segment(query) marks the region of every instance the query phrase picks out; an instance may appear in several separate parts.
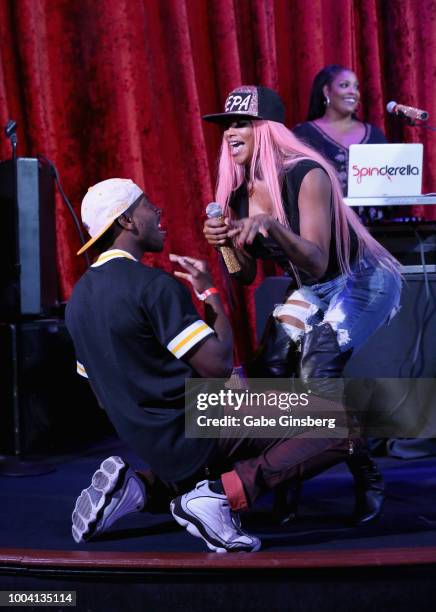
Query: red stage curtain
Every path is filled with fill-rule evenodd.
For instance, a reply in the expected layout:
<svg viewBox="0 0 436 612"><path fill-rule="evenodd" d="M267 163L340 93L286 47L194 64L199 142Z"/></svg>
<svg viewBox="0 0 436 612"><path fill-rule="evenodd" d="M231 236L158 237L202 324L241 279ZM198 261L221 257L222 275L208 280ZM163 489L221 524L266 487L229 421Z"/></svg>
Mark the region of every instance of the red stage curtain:
<svg viewBox="0 0 436 612"><path fill-rule="evenodd" d="M287 125L292 126L305 117L311 82L315 73L326 63L341 63L355 68L362 83L362 118L377 124L393 141L423 141L425 149L425 191L435 190L435 133L406 126L384 112L386 101L393 100L427 109L434 124L436 115L434 90L436 66L435 40L436 4L431 0L8 0L0 0L0 125L4 125L10 116L19 122L19 156L45 155L57 165L65 189L79 214L80 202L89 185L112 176L130 177L144 187L155 203L162 207L169 235L164 254L146 257L146 261L170 269L167 258L169 251L208 258L217 283L223 288L222 273L216 254L207 247L202 234L203 210L212 199L216 159L220 141L219 129L201 121L201 114L220 110L229 90L243 83L260 83L278 89L287 104ZM56 204L58 268L62 299L67 299L76 280L84 269L84 260L75 256L79 243L70 215L58 197ZM235 288L233 299L240 303L233 315L241 360L250 352L253 332L252 288L244 291ZM3 137L0 141L0 158L10 157L10 145ZM261 267L258 280L271 269Z"/></svg>

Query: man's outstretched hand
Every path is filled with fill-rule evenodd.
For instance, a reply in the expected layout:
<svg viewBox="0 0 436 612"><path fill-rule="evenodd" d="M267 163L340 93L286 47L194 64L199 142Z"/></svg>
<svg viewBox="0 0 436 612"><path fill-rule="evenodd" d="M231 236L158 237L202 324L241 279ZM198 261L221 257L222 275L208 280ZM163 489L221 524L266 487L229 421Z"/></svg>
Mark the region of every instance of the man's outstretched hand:
<svg viewBox="0 0 436 612"><path fill-rule="evenodd" d="M191 257L174 254L170 254L169 257L170 261L179 264L186 272L176 271L175 270L174 275L179 278L189 281L192 285L195 291L200 294L213 286L213 282L208 269L206 261L201 260Z"/></svg>

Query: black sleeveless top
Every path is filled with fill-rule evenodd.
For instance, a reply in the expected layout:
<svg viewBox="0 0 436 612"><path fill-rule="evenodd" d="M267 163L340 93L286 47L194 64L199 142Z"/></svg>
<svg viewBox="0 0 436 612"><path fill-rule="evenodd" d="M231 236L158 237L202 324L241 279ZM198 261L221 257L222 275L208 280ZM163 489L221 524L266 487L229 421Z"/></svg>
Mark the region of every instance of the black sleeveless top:
<svg viewBox="0 0 436 612"><path fill-rule="evenodd" d="M300 226L298 202L299 193L302 181L309 171L316 168L323 169L321 165L311 159L303 159L290 168L284 175L281 195L284 208L290 227L295 234L300 235ZM293 274L289 259L279 245L271 238L266 238L258 234L252 245L246 245L246 249L254 258L275 260L288 276ZM328 281L340 274L340 268L337 257L334 214L332 210L331 235L328 266L325 273L321 279L314 279L299 269L299 273L302 283L308 285ZM249 200L246 183L243 183L233 194L230 200L230 206L238 218L248 217ZM358 250L358 240L354 231L349 225L350 237L350 264L356 258Z"/></svg>

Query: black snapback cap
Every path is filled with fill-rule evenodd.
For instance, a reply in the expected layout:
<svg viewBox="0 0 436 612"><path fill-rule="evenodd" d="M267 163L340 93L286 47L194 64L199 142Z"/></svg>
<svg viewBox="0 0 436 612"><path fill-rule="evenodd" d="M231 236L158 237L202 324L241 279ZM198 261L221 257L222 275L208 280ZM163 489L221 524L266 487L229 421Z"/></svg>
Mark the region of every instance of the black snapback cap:
<svg viewBox="0 0 436 612"><path fill-rule="evenodd" d="M216 123L221 123L233 118L238 118L245 117L249 119L267 120L284 123L285 119L285 107L279 95L273 90L263 86L241 86L229 93L226 100L223 113L209 114L202 117L205 121Z"/></svg>

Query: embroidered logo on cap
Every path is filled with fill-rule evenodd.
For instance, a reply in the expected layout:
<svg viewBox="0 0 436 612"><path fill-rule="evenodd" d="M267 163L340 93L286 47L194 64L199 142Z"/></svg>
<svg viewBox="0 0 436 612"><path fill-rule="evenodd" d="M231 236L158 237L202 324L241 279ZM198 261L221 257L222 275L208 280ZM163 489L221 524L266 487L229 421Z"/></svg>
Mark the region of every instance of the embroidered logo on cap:
<svg viewBox="0 0 436 612"><path fill-rule="evenodd" d="M225 113L249 113L253 115L258 115L258 100L257 89L253 87L248 87L246 88L240 88L230 93L225 102Z"/></svg>
<svg viewBox="0 0 436 612"><path fill-rule="evenodd" d="M246 116L251 119L255 119L273 121L284 123L285 117L284 105L280 97L275 91L263 86L244 85L232 90L227 97L224 106L224 112L202 116L204 120L217 123L226 122L229 116Z"/></svg>
<svg viewBox="0 0 436 612"><path fill-rule="evenodd" d="M252 96L251 92L250 94L232 94L227 98L225 106L225 112L248 112L249 106Z"/></svg>

